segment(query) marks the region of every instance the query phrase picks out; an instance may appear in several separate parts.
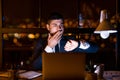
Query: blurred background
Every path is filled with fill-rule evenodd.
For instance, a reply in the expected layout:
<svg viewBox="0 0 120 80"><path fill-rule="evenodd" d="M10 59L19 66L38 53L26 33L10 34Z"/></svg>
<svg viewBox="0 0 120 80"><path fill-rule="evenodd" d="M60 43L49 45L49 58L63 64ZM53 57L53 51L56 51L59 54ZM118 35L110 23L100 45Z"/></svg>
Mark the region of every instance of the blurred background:
<svg viewBox="0 0 120 80"><path fill-rule="evenodd" d="M118 27L117 22L120 22L119 13L119 2L115 3L117 2L114 0L1 0L1 21L2 23L0 29L0 35L1 39L0 44L1 51L0 54L0 63L1 67L9 67L10 64L20 64L21 61L25 62L30 58L33 53L35 44L37 39L40 37L45 38L47 34L45 27L46 20L49 14L53 12L58 12L62 14L64 16L65 20L64 26L65 26L66 31L64 35L71 36L75 36L77 40L82 39L86 39L84 40L95 42L100 48L97 54L91 54L87 56L88 58L86 59L94 60L92 61L96 64L102 63L105 64L105 68L106 70L113 69L115 68L116 62L116 43L118 39L117 40L116 34L111 34L108 39L103 39L98 35L93 33L93 30L98 26L100 19L100 11L105 8L108 12L108 18L112 25L116 28ZM82 17L83 22L84 26L79 26L78 22L80 17ZM75 31L79 29L80 31L78 32ZM117 20L116 17L116 13L117 15Z"/></svg>

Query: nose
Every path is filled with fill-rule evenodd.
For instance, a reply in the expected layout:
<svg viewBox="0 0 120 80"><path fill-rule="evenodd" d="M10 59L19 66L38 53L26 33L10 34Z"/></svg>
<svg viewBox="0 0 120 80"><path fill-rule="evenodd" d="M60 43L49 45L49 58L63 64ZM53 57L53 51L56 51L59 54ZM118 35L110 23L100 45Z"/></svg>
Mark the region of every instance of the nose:
<svg viewBox="0 0 120 80"><path fill-rule="evenodd" d="M58 28L61 29L64 27L62 25L58 25Z"/></svg>
<svg viewBox="0 0 120 80"><path fill-rule="evenodd" d="M60 24L59 27L60 30L62 28Z"/></svg>

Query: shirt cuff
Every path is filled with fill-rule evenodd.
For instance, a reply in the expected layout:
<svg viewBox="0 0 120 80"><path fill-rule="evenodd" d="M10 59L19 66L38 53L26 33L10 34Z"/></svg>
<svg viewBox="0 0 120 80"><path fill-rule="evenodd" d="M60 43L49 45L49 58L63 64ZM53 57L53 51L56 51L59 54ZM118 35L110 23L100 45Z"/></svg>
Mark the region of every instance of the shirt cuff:
<svg viewBox="0 0 120 80"><path fill-rule="evenodd" d="M84 42L80 41L80 44L79 48L83 49L87 49L91 46L90 45L88 42Z"/></svg>
<svg viewBox="0 0 120 80"><path fill-rule="evenodd" d="M44 50L48 53L53 53L54 52L52 48L48 46L46 46Z"/></svg>

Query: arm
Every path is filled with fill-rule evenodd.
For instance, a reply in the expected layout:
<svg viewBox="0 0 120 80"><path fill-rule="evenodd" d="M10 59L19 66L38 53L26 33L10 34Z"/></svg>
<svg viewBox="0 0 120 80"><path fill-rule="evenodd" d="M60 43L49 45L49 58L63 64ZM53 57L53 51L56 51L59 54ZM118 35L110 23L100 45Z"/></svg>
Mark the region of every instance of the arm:
<svg viewBox="0 0 120 80"><path fill-rule="evenodd" d="M80 41L71 40L67 41L67 42L64 48L65 48L66 51L79 52L92 53L96 53L98 51L98 47L95 43L83 41Z"/></svg>
<svg viewBox="0 0 120 80"><path fill-rule="evenodd" d="M29 59L30 63L29 62L30 69L34 69L37 70L37 69L41 70L42 68L42 61L41 54L43 51L43 41L42 38L38 39L38 42L37 40L34 46L34 50L32 55Z"/></svg>
<svg viewBox="0 0 120 80"><path fill-rule="evenodd" d="M52 37L50 33L48 34L47 45L44 50L46 51L44 52L50 53L54 52L54 49L53 49L59 42L61 38L62 34L62 33L63 32L60 31L56 32Z"/></svg>
<svg viewBox="0 0 120 80"><path fill-rule="evenodd" d="M79 52L92 53L96 53L97 52L99 48L98 45L92 42L90 42L88 43L89 47L84 49L79 47L78 50ZM80 45L82 44L81 42Z"/></svg>

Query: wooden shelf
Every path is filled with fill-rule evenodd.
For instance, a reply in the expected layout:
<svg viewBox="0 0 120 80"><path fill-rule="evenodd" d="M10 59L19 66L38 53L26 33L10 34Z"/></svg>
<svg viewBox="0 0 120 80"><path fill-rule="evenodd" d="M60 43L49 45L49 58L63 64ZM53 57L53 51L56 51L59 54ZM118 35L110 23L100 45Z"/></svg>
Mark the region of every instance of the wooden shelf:
<svg viewBox="0 0 120 80"><path fill-rule="evenodd" d="M15 32L20 33L48 33L47 29L43 28L2 28L2 33L17 33ZM65 28L64 32L67 33L72 33L70 32L75 33L94 33L92 32L96 29L94 28Z"/></svg>

